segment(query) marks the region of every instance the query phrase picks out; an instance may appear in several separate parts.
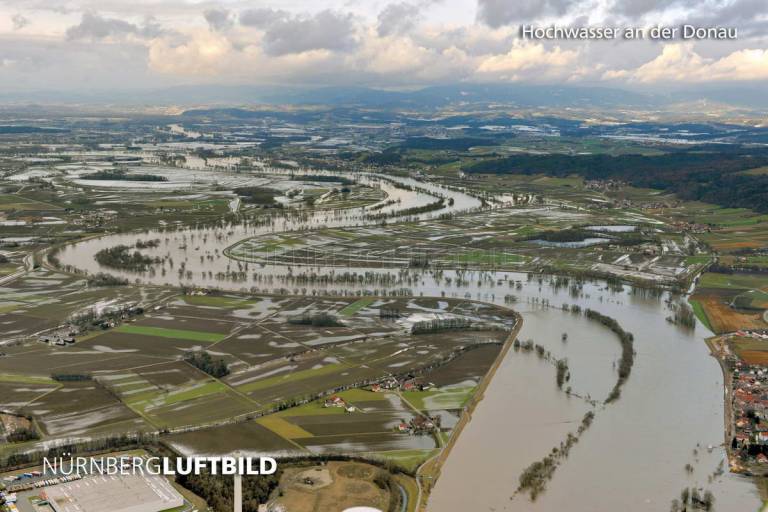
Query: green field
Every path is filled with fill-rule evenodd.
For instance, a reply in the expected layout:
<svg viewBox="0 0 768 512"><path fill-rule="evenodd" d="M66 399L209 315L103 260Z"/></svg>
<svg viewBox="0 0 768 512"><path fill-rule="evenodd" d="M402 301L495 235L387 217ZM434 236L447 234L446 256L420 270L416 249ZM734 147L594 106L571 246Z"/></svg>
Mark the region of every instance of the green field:
<svg viewBox="0 0 768 512"><path fill-rule="evenodd" d="M699 301L693 299L689 299L689 303L690 303L696 316L701 323L707 327L710 331L714 332L712 327L706 314L705 308L703 306Z"/></svg>
<svg viewBox="0 0 768 512"><path fill-rule="evenodd" d="M703 274L698 287L705 288L744 289L744 290L755 289L762 289L768 287L768 275L752 274L731 274L709 273Z"/></svg>
<svg viewBox="0 0 768 512"><path fill-rule="evenodd" d="M472 396L476 388L474 386L445 389L441 389L425 391L411 391L403 392L402 395L408 402L418 409L423 411L427 410L442 409L460 409Z"/></svg>
<svg viewBox="0 0 768 512"><path fill-rule="evenodd" d="M227 337L227 334L215 333L198 331L194 331L147 326L124 324L114 330L117 332L141 335L154 336L173 339L183 339L187 340L211 343L220 341Z"/></svg>
<svg viewBox="0 0 768 512"><path fill-rule="evenodd" d="M18 383L25 384L41 384L60 385L60 383L50 378L46 377L27 375L5 374L0 374L0 382Z"/></svg>
<svg viewBox="0 0 768 512"><path fill-rule="evenodd" d="M750 290L734 298L732 302L737 308L761 310L768 309L768 292L760 290Z"/></svg>
<svg viewBox="0 0 768 512"><path fill-rule="evenodd" d="M198 386L179 392L172 392L168 394L164 401L165 405L171 405L180 402L190 400L212 394L223 392L228 390L227 386L218 381L209 381L202 385Z"/></svg>
<svg viewBox="0 0 768 512"><path fill-rule="evenodd" d="M355 302L350 304L341 310L339 314L343 316L351 316L355 314L360 310L374 302L375 302L375 298L369 297L359 299L359 300Z"/></svg>
<svg viewBox="0 0 768 512"><path fill-rule="evenodd" d="M15 195L3 194L5 195L0 195L0 211L17 210L60 210L61 208L54 205Z"/></svg>
<svg viewBox="0 0 768 512"><path fill-rule="evenodd" d="M704 255L698 255L696 256L689 256L685 258L685 262L687 266L693 265L704 264L708 262L712 259L710 256Z"/></svg>
<svg viewBox="0 0 768 512"><path fill-rule="evenodd" d="M421 450L416 449L412 450L398 450L382 452L375 452L370 454L371 456L381 458L388 460L408 471L414 471L425 461L437 453L437 450Z"/></svg>
<svg viewBox="0 0 768 512"><path fill-rule="evenodd" d="M311 433L279 416L271 415L257 419L257 423L282 437L288 439L292 439L314 437Z"/></svg>
<svg viewBox="0 0 768 512"><path fill-rule="evenodd" d="M350 389L336 394L348 402L356 403L354 402L364 402L386 400L387 398L387 393L378 392L374 392L362 389Z"/></svg>
<svg viewBox="0 0 768 512"><path fill-rule="evenodd" d="M227 296L197 295L188 295L183 298L184 302L190 305L203 306L208 306L228 308L234 308L254 304L259 301L246 299L241 297Z"/></svg>
<svg viewBox="0 0 768 512"><path fill-rule="evenodd" d="M320 368L303 370L267 378L248 383L237 387L238 390L244 393L248 393L278 385L287 381L294 382L314 377L331 374L348 367L346 365L337 363L335 364L329 364Z"/></svg>

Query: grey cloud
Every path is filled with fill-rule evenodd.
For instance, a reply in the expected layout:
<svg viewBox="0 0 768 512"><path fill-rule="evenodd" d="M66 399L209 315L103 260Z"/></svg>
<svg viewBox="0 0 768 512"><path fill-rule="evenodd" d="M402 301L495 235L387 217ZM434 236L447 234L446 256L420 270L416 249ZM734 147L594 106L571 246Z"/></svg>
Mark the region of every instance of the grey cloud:
<svg viewBox="0 0 768 512"><path fill-rule="evenodd" d="M27 18L20 14L16 14L12 16L11 21L12 21L14 30L19 30L25 27L31 23Z"/></svg>
<svg viewBox="0 0 768 512"><path fill-rule="evenodd" d="M0 0L0 6L5 6L15 10L28 11L32 10L37 11L44 11L65 14L77 11L78 9L71 5L69 1L34 0Z"/></svg>
<svg viewBox="0 0 768 512"><path fill-rule="evenodd" d="M718 20L720 24L727 23L731 23L745 21L752 21L756 16L768 13L768 6L764 0L736 0L736 1L725 5L716 11Z"/></svg>
<svg viewBox="0 0 768 512"><path fill-rule="evenodd" d="M24 38L17 40L4 40L0 62L4 61L7 65L0 74L0 91L20 90L29 92L44 89L51 89L51 84L55 84L56 93L68 89L81 90L100 88L111 90L115 88L158 85L165 82L165 78L150 74L146 64L147 51L143 44L124 44L118 45L87 41L80 42L74 41L67 44L53 44L47 39Z"/></svg>
<svg viewBox="0 0 768 512"><path fill-rule="evenodd" d="M260 28L265 28L278 21L284 20L289 17L288 13L284 11L267 8L260 8L256 9L252 9L241 12L239 16L239 20L242 25Z"/></svg>
<svg viewBox="0 0 768 512"><path fill-rule="evenodd" d="M615 16L631 19L637 19L647 15L661 13L673 8L679 10L679 14L674 22L703 26L734 26L738 28L740 37L763 36L768 25L768 20L759 16L766 14L766 0L714 0L709 2L704 9L698 0L616 0L611 7L611 11Z"/></svg>
<svg viewBox="0 0 768 512"><path fill-rule="evenodd" d="M264 30L263 46L267 54L277 56L320 49L336 51L345 51L350 50L356 46L354 19L352 15L340 13L330 10L324 10L313 15L295 16L282 11L269 9L259 9L242 12L239 18L241 24L255 27Z"/></svg>
<svg viewBox="0 0 768 512"><path fill-rule="evenodd" d="M611 12L631 18L640 17L647 14L661 12L673 8L679 8L687 12L685 18L698 19L709 19L716 20L720 25L739 21L751 21L754 17L766 12L766 0L715 0L704 4L698 0L615 0L611 8Z"/></svg>
<svg viewBox="0 0 768 512"><path fill-rule="evenodd" d="M395 34L402 34L407 32L414 27L419 18L420 11L420 7L406 2L401 2L388 5L379 13L377 21L377 31L380 36L384 37Z"/></svg>
<svg viewBox="0 0 768 512"><path fill-rule="evenodd" d="M226 30L232 27L234 23L234 18L228 10L224 9L211 9L204 11L204 17L212 29L218 31Z"/></svg>
<svg viewBox="0 0 768 512"><path fill-rule="evenodd" d="M768 27L768 20L765 16L762 20L758 19L758 15L767 13L765 0L737 0L719 7L708 10L693 10L684 22L700 26L734 26L738 28L740 37L764 36Z"/></svg>
<svg viewBox="0 0 768 512"><path fill-rule="evenodd" d="M81 40L90 39L95 40L104 39L110 37L123 37L129 35L148 38L156 37L164 33L162 27L152 18L147 18L142 26L114 18L106 18L93 13L84 13L80 23L67 29L66 36L68 40Z"/></svg>
<svg viewBox="0 0 768 512"><path fill-rule="evenodd" d="M442 51L455 46L471 56L506 53L514 41L514 36L498 38L483 34L473 33L463 26L435 33L413 32L410 37L420 46L438 51Z"/></svg>
<svg viewBox="0 0 768 512"><path fill-rule="evenodd" d="M690 3L690 0L616 0L612 8L614 12L632 18L641 16L651 12L662 11L668 8L677 6L681 4Z"/></svg>
<svg viewBox="0 0 768 512"><path fill-rule="evenodd" d="M531 21L541 16L554 15L562 15L568 12L572 6L577 4L578 0L478 0L477 11L477 19L490 27L497 28L515 22Z"/></svg>

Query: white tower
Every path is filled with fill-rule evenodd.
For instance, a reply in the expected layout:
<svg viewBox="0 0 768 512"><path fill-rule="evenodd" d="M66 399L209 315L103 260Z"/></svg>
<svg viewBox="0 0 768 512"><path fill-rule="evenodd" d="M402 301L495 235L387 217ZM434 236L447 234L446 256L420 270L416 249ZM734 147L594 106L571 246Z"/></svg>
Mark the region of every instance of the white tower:
<svg viewBox="0 0 768 512"><path fill-rule="evenodd" d="M236 473L234 477L234 495L233 499L234 505L234 512L242 512L242 475ZM234 456L239 457L241 453L235 452Z"/></svg>
<svg viewBox="0 0 768 512"><path fill-rule="evenodd" d="M234 476L234 512L242 512L242 477L239 473Z"/></svg>

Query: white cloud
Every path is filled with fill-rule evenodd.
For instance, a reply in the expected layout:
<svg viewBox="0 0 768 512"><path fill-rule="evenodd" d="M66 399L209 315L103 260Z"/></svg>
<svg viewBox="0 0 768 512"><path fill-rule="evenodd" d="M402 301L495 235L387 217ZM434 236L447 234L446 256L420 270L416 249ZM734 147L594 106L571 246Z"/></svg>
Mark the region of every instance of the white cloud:
<svg viewBox="0 0 768 512"><path fill-rule="evenodd" d="M85 75L96 85L118 83L127 87L196 82L313 84L412 85L466 81L596 82L602 80L623 84L662 84L666 82L741 81L768 81L768 37L722 42L670 43L663 47L650 41L627 42L521 41L518 36L518 19L525 18L534 24L601 24L608 16L618 23L661 13L683 18L711 13L686 9L694 0L640 0L547 0L542 2L503 0L388 0L382 5L329 0L314 3L261 0L258 8L249 8L247 3L218 0L191 2L187 0L68 0L59 3L40 0L0 0L0 40L4 41L0 57L17 63L11 67L5 63L0 79L0 89L38 83L41 88L49 86L51 62L68 71L55 83L64 88L77 86ZM714 6L712 12L737 21L754 12L764 0L706 0ZM768 19L765 14L751 21L754 31L767 24ZM630 3L638 12L626 12Z"/></svg>
<svg viewBox="0 0 768 512"><path fill-rule="evenodd" d="M738 50L718 59L704 57L696 52L692 43L666 44L657 57L635 69L609 70L602 75L605 80L623 79L644 83L671 82L747 81L768 79L768 49L746 49Z"/></svg>
<svg viewBox="0 0 768 512"><path fill-rule="evenodd" d="M223 83L244 81L257 83L284 80L295 80L300 77L318 75L338 71L340 64L339 59L330 51L321 49L276 56L269 55L263 49L257 36L248 37L242 33L230 37L218 32L197 30L186 34L187 38L183 43L177 44L167 38L159 38L152 41L149 47L148 59L150 69L158 73L173 75L196 81L209 81L213 78Z"/></svg>
<svg viewBox="0 0 768 512"><path fill-rule="evenodd" d="M478 74L487 78L495 78L503 80L518 80L526 78L538 79L560 77L569 78L571 72L575 70L575 66L579 57L579 52L575 50L563 50L558 45L548 50L540 43L523 43L518 40L506 54L492 55L483 59L477 68Z"/></svg>
<svg viewBox="0 0 768 512"><path fill-rule="evenodd" d="M180 44L174 44L166 38L159 38L151 42L149 46L149 68L160 73L178 75L212 75L222 70L226 64L225 60L232 51L232 45L226 37L220 34L206 31L207 32L199 32Z"/></svg>

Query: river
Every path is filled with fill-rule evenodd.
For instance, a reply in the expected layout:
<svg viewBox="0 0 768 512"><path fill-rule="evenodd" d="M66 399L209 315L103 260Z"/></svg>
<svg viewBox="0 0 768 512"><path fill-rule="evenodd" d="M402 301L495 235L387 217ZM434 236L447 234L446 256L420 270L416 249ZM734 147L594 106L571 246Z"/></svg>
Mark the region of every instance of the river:
<svg viewBox="0 0 768 512"><path fill-rule="evenodd" d="M645 298L629 289L615 293L599 282L587 283L575 298L567 288L558 288L519 273L446 271L442 274L409 271L406 287L415 295L463 297L503 304L505 295L512 293L519 298L515 307L525 318L520 339L532 338L558 357L568 357L572 378L573 391L603 401L615 382L620 345L614 334L599 324L560 309L563 303L577 303L617 319L624 329L635 334L636 363L618 401L595 408L596 418L534 504L523 495L513 497L521 470L544 456L575 430L589 406L583 399L568 397L555 386L555 369L532 355L509 351L446 463L430 499L429 510L436 512L496 510L589 511L616 510L667 511L684 486L697 486L714 492L716 511L756 510L761 503L755 487L749 479L728 473L710 478L725 457L723 442L723 382L719 365L709 354L703 339L709 334L702 325L690 331L666 322L669 312L663 298ZM268 292L263 279L255 281L253 274L273 276L270 287L296 288L282 277L298 270L278 265L263 267L251 263L240 279L217 279L215 273L247 268L223 255L224 249L241 240L258 234L366 224L362 209L339 212L314 214L302 221L286 219L274 225L152 231L142 234L118 234L84 241L64 248L59 255L60 262L88 272L106 271L128 277L133 281L153 284L214 286L239 291L255 287ZM175 259L175 268L139 274L102 269L93 256L99 249L154 238L162 240L159 247L141 251L152 256ZM426 204L435 199L426 193L405 191L369 175L366 182L383 187L390 196L402 199L397 209ZM398 179L454 199L449 211L460 212L480 207L477 198L438 186ZM359 293L362 289L383 288L369 284L320 284L302 283L306 293ZM403 277L398 269L380 269L304 267L300 271L324 276L352 272ZM417 216L424 219L446 212L442 210ZM521 281L520 290L510 285L510 281ZM695 468L691 474L684 468L689 462ZM177 272L182 261L186 270Z"/></svg>

